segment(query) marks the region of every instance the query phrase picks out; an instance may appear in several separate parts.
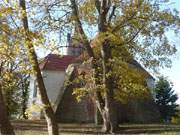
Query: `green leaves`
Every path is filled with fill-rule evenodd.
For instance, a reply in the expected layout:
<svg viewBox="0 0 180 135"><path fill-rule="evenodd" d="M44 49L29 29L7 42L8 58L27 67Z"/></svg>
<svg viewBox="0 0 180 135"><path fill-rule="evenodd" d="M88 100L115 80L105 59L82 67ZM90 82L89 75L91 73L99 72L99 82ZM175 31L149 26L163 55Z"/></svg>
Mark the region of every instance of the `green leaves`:
<svg viewBox="0 0 180 135"><path fill-rule="evenodd" d="M122 61L118 58L116 58L116 60L113 64L113 70L112 75L115 81L115 83L114 81L116 87L115 88L115 98L120 101L125 103L129 101L127 100L130 98L139 98L143 99L148 97L149 95L149 91L145 84L146 84L146 79L148 75L140 69L137 67L128 63L126 62L128 61Z"/></svg>
<svg viewBox="0 0 180 135"><path fill-rule="evenodd" d="M175 94L173 88L172 90L172 85L166 78L162 77L161 76L156 84L155 90L156 94L156 100L155 100L161 114L162 119L166 121L169 120L171 120L171 117L176 115L177 109L176 111L176 107L178 106L176 103L176 102L178 98L177 94Z"/></svg>

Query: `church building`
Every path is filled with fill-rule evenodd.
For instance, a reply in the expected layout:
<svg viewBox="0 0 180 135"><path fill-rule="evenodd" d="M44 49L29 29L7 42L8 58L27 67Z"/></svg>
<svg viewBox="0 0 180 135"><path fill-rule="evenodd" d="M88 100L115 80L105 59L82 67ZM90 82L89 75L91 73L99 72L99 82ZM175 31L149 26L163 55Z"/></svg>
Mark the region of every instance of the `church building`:
<svg viewBox="0 0 180 135"><path fill-rule="evenodd" d="M79 102L77 102L76 98L73 94L73 85L66 85L66 82L73 80L76 76L76 72L78 72L78 68L81 64L81 58L83 50L83 45L79 43L72 43L72 39L69 33L67 37L68 42L66 55L48 54L40 63L40 69L41 69L45 85L49 99L54 110L56 114L57 120L58 122L73 123L83 123L81 122L89 123L93 123L97 121L97 111L93 101L88 95ZM118 116L119 122L131 122L142 123L153 122L157 121L159 117L159 113L156 107L153 99L154 95L153 91L155 80L137 61L133 60L130 64L148 74L147 79L146 77L147 86L152 90L152 94L149 100L139 100L137 99L129 100L129 103L125 104L126 105L120 104L118 106ZM38 89L36 79L34 76L31 76L30 81L30 85L29 108L33 105L41 105L40 100L38 93ZM33 112L32 110L32 119L40 119L44 117L40 108L39 111ZM83 70L90 70L88 66Z"/></svg>

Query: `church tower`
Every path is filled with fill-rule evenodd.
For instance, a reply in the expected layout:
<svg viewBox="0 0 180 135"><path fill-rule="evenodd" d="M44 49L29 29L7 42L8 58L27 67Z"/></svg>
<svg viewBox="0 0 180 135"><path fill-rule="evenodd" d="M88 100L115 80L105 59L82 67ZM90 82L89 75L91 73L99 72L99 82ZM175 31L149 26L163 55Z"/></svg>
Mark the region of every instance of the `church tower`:
<svg viewBox="0 0 180 135"><path fill-rule="evenodd" d="M75 36L71 37L71 35L69 32L67 35L67 55L76 56L82 55L81 54L83 50L82 47L82 43L80 43L77 39L73 38Z"/></svg>

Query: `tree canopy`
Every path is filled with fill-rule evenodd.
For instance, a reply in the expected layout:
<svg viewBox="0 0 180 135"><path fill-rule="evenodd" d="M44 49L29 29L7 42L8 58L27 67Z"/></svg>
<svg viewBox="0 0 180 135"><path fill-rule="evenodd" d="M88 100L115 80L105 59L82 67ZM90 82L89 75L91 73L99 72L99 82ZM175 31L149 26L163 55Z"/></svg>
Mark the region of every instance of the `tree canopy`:
<svg viewBox="0 0 180 135"><path fill-rule="evenodd" d="M118 126L116 118L116 111L114 97L118 97L119 100L126 95L136 94L138 90L144 90L145 80L145 76L133 69L129 64L133 59L140 61L143 66L156 71L160 67L170 67L171 63L170 55L171 57L176 51L176 46L169 42L166 32L170 30L177 34L179 33L180 23L179 14L177 10L168 7L169 1L167 0L103 0L51 0L53 1L46 0L42 1L32 0L28 1L22 0L9 0L0 2L0 18L7 18L7 22L0 24L0 28L6 35L1 34L2 40L0 51L3 54L5 49L7 51L7 39L9 35L14 36L13 47L18 49L5 56L10 56L18 55L25 50L28 52L28 57L35 75L37 75L40 92L43 97L42 99L43 103L49 104L46 92L38 64L37 57L34 46L41 44L41 47L48 46L48 40L42 40L45 39L59 39L60 43L65 44L65 41L67 33L73 33L78 40L78 41L82 43L84 49L88 55L88 57L92 59L91 63L93 71L92 77L95 84L95 89L94 93L97 106L103 117L105 130L114 130L114 125ZM48 106L44 111L48 114L48 110L53 114L52 108ZM54 118L53 115L48 115L52 118ZM6 23L10 21L10 25ZM6 45L2 45L5 41ZM57 45L55 48L61 47ZM50 123L54 121L49 120ZM57 132L57 127L55 131Z"/></svg>
<svg viewBox="0 0 180 135"><path fill-rule="evenodd" d="M106 26L108 30L108 33L119 39L116 43L117 45L123 44L131 53L136 59L140 60L143 65L150 68L155 70L159 67L169 67L171 63L169 56L170 56L176 52L175 45L169 42L166 32L170 30L177 34L179 30L179 19L178 10L168 7L170 1L161 1L155 0L151 1L141 0L129 1L123 0L121 1L111 0L107 2L107 7ZM61 34L61 40L64 42L66 33L70 32L74 32L80 34L78 31L74 31L77 24L74 19L75 17L72 13L71 6L72 6L70 2L61 0L62 1L45 1L40 3L34 2L35 7L41 9L39 14L37 14L38 18L33 18L36 27L47 31L51 31L56 32ZM98 31L99 17L98 13L103 11L99 9L98 0L77 0L76 2L78 5L78 15L85 33L87 34L88 40L94 40L95 35L99 34Z"/></svg>

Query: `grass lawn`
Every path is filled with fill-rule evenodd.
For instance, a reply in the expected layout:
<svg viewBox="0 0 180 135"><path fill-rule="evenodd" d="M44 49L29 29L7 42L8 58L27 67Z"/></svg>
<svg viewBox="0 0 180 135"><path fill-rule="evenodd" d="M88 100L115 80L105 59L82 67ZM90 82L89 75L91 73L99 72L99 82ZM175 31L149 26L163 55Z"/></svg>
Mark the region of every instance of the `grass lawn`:
<svg viewBox="0 0 180 135"><path fill-rule="evenodd" d="M128 135L180 135L180 125L154 124L122 124L124 125L120 125L121 131L117 134ZM13 125L15 129L17 135L48 135L47 133L47 129L45 121L13 121ZM92 135L102 135L105 134L101 132L101 126L96 126L92 124L59 124L60 135L87 135L85 134Z"/></svg>

